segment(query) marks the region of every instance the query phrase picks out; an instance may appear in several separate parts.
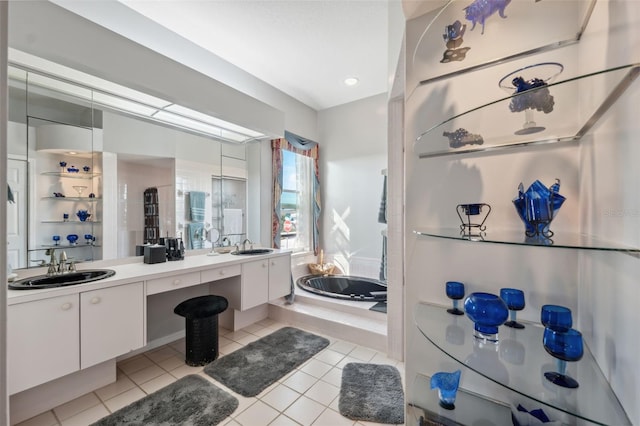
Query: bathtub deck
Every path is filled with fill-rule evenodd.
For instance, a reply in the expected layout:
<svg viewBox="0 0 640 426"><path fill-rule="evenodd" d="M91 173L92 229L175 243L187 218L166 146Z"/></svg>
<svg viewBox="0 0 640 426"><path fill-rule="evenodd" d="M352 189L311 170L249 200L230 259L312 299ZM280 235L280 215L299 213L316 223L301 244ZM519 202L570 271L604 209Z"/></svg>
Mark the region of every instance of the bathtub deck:
<svg viewBox="0 0 640 426"><path fill-rule="evenodd" d="M310 293L296 287L295 302L290 305L285 304L284 299L270 302L269 311L269 317L284 323L303 326L307 329L314 330L337 338L351 341L358 344L367 346L380 351L387 352L387 321L386 314L369 310L376 302L354 302L324 297Z"/></svg>

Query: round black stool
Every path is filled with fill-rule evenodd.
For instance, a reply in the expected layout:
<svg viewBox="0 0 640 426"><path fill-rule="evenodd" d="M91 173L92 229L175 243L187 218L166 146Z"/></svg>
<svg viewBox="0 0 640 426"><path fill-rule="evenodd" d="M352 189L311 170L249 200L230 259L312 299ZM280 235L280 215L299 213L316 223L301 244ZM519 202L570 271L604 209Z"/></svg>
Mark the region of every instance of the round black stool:
<svg viewBox="0 0 640 426"><path fill-rule="evenodd" d="M185 317L186 347L186 356L185 363L191 366L201 366L209 363L218 357L218 314L226 310L228 306L228 302L223 296L210 295L206 295L189 299L178 304L174 310L175 314Z"/></svg>

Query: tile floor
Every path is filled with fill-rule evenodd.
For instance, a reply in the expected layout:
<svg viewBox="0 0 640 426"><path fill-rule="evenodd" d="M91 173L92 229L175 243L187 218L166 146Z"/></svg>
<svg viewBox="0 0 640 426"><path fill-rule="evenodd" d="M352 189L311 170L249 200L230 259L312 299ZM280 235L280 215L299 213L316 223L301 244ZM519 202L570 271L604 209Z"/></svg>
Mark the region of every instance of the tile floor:
<svg viewBox="0 0 640 426"><path fill-rule="evenodd" d="M242 397L203 373L203 367L189 367L184 362L184 339L122 361L117 364L117 381L19 424L18 426L85 426L167 385L188 374L199 374L235 396L239 401L239 406L232 415L220 424L229 426L294 425L334 426L349 425L373 425L368 422L355 422L340 415L338 405L342 369L348 362L367 362L393 365L397 367L404 381L404 364L388 359L384 354L371 349L325 335L330 341L330 345L311 359L255 397L250 398ZM221 328L219 342L221 356L232 352L245 345L286 325L267 319L235 332Z"/></svg>

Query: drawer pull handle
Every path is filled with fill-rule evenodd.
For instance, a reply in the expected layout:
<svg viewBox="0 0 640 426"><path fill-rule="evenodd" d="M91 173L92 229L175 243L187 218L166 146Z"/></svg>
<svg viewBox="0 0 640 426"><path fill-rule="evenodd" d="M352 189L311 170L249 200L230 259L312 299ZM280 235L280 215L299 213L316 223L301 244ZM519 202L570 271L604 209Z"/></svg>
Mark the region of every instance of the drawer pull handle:
<svg viewBox="0 0 640 426"><path fill-rule="evenodd" d="M96 304L100 303L101 302L101 298L96 296L96 297L91 298L90 303L95 305Z"/></svg>
<svg viewBox="0 0 640 426"><path fill-rule="evenodd" d="M71 309L73 305L71 305L73 304L68 302L61 305L61 309L64 311L67 311Z"/></svg>
<svg viewBox="0 0 640 426"><path fill-rule="evenodd" d="M177 286L181 284L181 280L179 279L177 279L173 281L173 285L176 286Z"/></svg>

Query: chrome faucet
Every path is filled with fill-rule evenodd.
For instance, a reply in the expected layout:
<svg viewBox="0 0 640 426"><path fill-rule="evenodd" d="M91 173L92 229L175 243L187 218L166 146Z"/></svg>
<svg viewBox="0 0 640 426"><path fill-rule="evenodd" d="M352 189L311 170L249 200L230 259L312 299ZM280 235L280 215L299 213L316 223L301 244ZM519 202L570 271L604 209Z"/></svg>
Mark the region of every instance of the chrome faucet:
<svg viewBox="0 0 640 426"><path fill-rule="evenodd" d="M53 248L49 248L45 253L46 255L50 255L50 260L48 264L47 263L48 269L46 275L49 276L53 276L58 274L58 270L59 264L56 258L55 253L55 249Z"/></svg>
<svg viewBox="0 0 640 426"><path fill-rule="evenodd" d="M52 276L64 274L66 272L76 272L75 260L71 260L67 268L68 259L65 251L61 252L58 259L56 258L55 249L50 247L45 253L51 257L49 263L44 265L49 267L46 274L48 276Z"/></svg>
<svg viewBox="0 0 640 426"><path fill-rule="evenodd" d="M251 245L253 244L247 237L242 243L242 251L246 251L246 244L247 242ZM253 247L249 247L251 248Z"/></svg>

